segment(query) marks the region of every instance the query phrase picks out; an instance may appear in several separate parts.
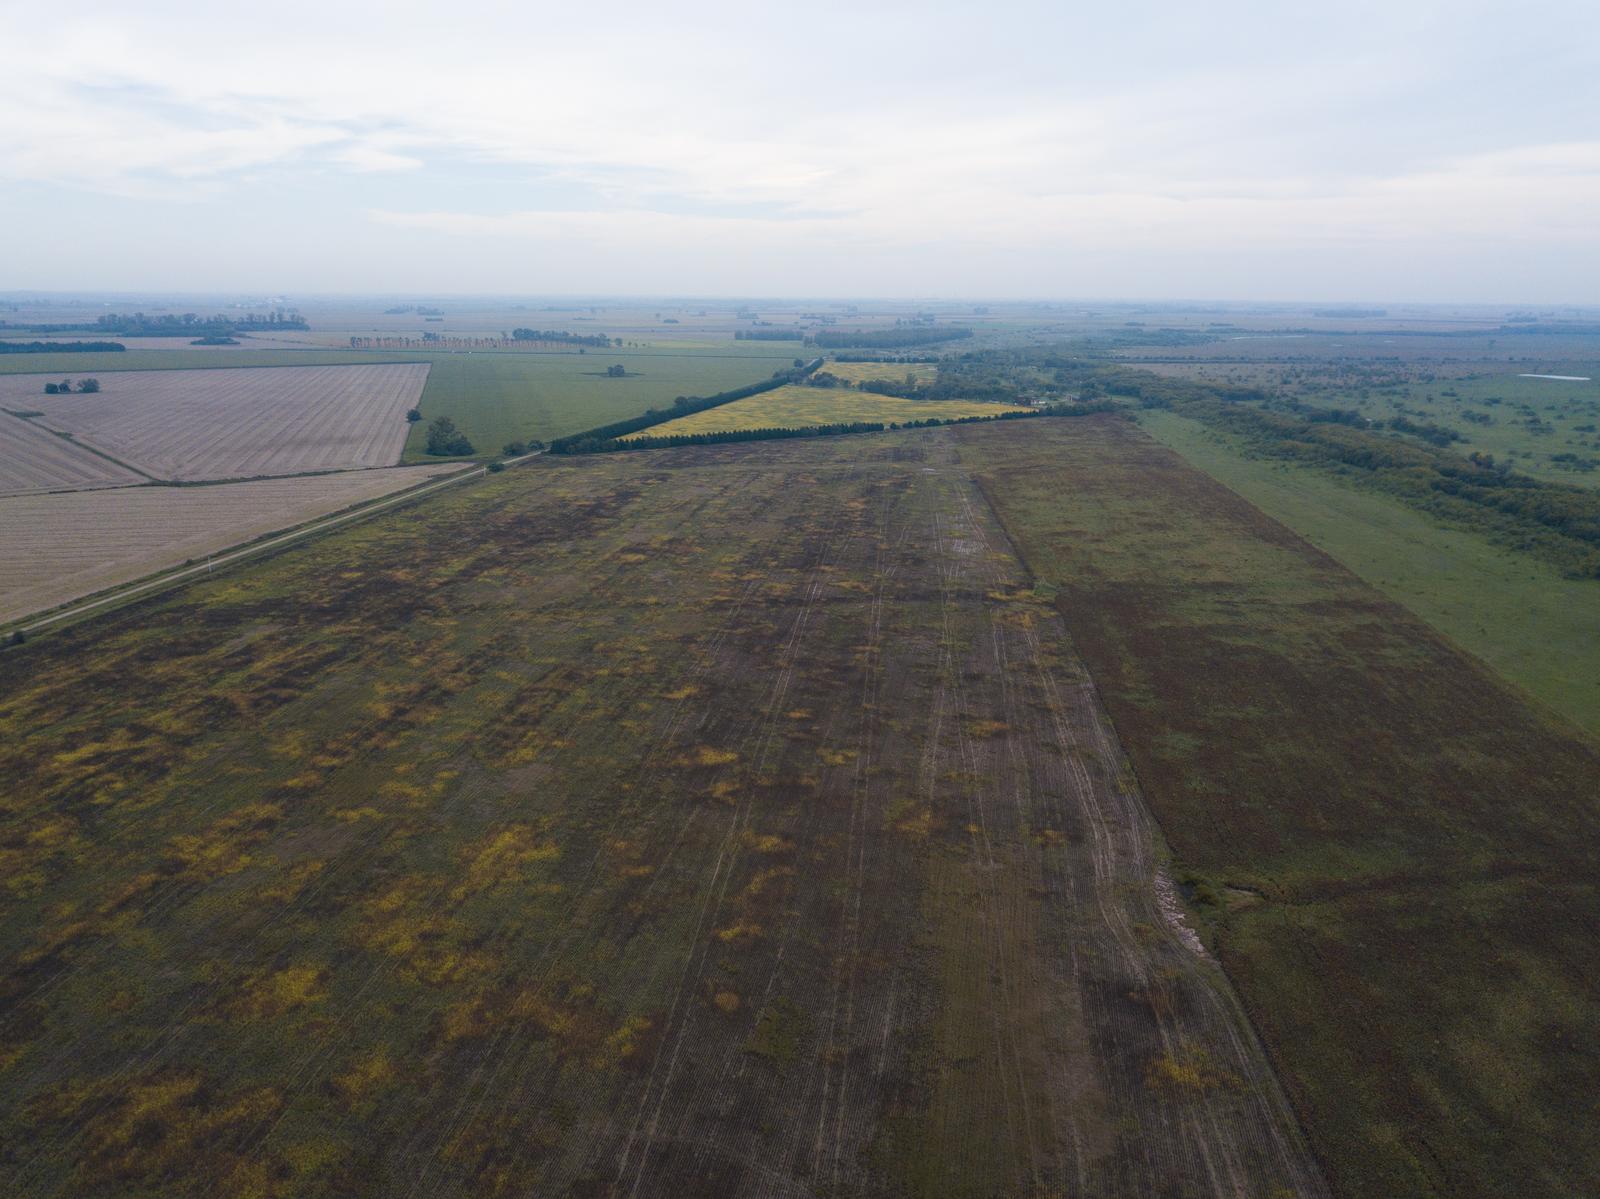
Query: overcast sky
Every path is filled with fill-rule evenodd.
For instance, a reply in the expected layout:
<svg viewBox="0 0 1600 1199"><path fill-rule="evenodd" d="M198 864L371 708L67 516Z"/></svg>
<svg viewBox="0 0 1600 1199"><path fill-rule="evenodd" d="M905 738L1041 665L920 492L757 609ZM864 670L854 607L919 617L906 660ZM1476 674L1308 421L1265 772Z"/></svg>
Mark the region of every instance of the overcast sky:
<svg viewBox="0 0 1600 1199"><path fill-rule="evenodd" d="M479 3L53 4L0 3L0 288L88 289L1072 297L1600 302L1600 9L1594 1L1306 3L970 3L491 5Z"/></svg>

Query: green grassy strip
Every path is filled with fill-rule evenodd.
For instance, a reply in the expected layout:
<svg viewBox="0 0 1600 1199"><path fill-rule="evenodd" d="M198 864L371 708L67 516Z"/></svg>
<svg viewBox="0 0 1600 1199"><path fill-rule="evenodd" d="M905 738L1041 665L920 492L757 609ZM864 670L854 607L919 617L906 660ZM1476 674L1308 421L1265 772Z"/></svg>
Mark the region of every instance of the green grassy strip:
<svg viewBox="0 0 1600 1199"><path fill-rule="evenodd" d="M1148 411L1139 414L1140 425L1191 463L1312 542L1534 697L1589 733L1600 737L1600 601L1594 581L1566 579L1544 561L1496 543L1478 532L1448 528L1392 497L1363 488L1348 477L1304 463L1253 455L1244 442L1172 412Z"/></svg>

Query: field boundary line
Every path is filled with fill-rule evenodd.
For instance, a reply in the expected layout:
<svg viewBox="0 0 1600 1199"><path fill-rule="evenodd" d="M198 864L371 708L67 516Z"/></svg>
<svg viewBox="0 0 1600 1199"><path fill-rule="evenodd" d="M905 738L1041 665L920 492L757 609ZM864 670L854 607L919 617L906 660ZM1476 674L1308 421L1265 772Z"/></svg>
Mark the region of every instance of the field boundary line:
<svg viewBox="0 0 1600 1199"><path fill-rule="evenodd" d="M312 522L270 536L265 540L243 545L211 557L206 561L131 583L110 593L69 605L49 615L31 622L25 617L14 623L14 631L29 636L62 622L90 615L107 606L116 605L184 582L200 574L210 575L216 570L347 523L364 518L439 490L489 473L488 465L479 465L437 480L329 516L316 518ZM532 454L506 461L504 465L516 465L538 455Z"/></svg>

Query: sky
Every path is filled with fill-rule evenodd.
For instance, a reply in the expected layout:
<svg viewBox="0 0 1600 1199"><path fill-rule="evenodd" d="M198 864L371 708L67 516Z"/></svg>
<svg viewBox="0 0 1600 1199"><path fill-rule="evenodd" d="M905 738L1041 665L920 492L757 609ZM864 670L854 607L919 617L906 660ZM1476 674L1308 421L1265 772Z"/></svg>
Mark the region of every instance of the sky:
<svg viewBox="0 0 1600 1199"><path fill-rule="evenodd" d="M1384 3L1102 2L703 4L274 3L270 5L0 3L0 208L0 290L267 291L281 293L756 295L1600 303L1600 11L1591 0L1388 0Z"/></svg>

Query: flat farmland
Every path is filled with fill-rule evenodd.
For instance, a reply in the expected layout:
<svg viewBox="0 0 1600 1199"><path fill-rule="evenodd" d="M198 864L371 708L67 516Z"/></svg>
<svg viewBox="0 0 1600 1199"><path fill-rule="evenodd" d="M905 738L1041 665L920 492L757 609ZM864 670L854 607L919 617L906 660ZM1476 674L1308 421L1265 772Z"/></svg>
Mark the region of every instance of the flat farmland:
<svg viewBox="0 0 1600 1199"><path fill-rule="evenodd" d="M14 395L4 375L24 373L39 376L30 386L42 396L42 382L147 370L209 371L248 367L297 367L401 363L431 366L420 403L426 417L449 416L483 454L497 454L505 443L533 438L546 441L671 404L677 396L707 396L760 381L793 364L793 352L762 343L728 342L698 348L595 350L589 352L501 350L467 352L428 350L420 346L392 351L265 349L245 345L222 353L200 349L157 349L119 354L56 354L0 356L0 395ZM425 462L426 428L420 425L412 429L405 450L406 461ZM23 394L4 405L38 408L31 395ZM628 374L621 378L607 377L606 367L623 364Z"/></svg>
<svg viewBox="0 0 1600 1199"><path fill-rule="evenodd" d="M0 621L9 621L184 562L348 506L395 492L459 468L453 464L433 467L398 468L181 488L152 486L0 498Z"/></svg>
<svg viewBox="0 0 1600 1199"><path fill-rule="evenodd" d="M449 415L483 453L498 453L506 443L534 438L546 441L640 414L652 407L668 407L677 396L707 396L760 381L792 363L792 355L766 348L759 355L728 342L721 352L709 353L621 350L590 350L587 354L504 351L436 356L423 402L425 416ZM407 445L407 460L424 460L426 430L418 426ZM622 365L628 373L622 378L606 376L610 365Z"/></svg>
<svg viewBox="0 0 1600 1199"><path fill-rule="evenodd" d="M901 382L909 375L920 381L930 381L937 376L937 365L929 363L845 362L829 361L821 368L827 372L855 383L866 381L884 381Z"/></svg>
<svg viewBox="0 0 1600 1199"><path fill-rule="evenodd" d="M0 497L63 490L115 487L145 482L145 477L31 422L6 412L0 412Z"/></svg>
<svg viewBox="0 0 1600 1199"><path fill-rule="evenodd" d="M507 1194L1324 1195L1325 1189L1220 972L1160 898L1162 850L1120 747L1057 613L1032 584L943 431L540 461L445 498L0 655L0 854L0 1178L8 1194Z"/></svg>
<svg viewBox="0 0 1600 1199"><path fill-rule="evenodd" d="M1402 607L1123 420L1096 418L951 431L1041 588L1050 589L1115 723L1189 892L1340 1193L1351 1195L1588 1196L1600 1190L1600 1143L1576 1112L1600 1090L1600 945L1596 944L1599 750L1532 705Z"/></svg>
<svg viewBox="0 0 1600 1199"><path fill-rule="evenodd" d="M917 400L871 394L851 389L824 388L790 384L751 397L678 418L620 439L626 441L652 437L770 428L797 428L839 423L863 422L902 423L912 421L998 415L1004 412L1028 411L1013 405L959 400Z"/></svg>
<svg viewBox="0 0 1600 1199"><path fill-rule="evenodd" d="M47 381L88 376L98 377L110 372L203 369L235 369L245 367L295 365L357 365L377 361L418 361L423 355L396 353L383 355L347 350L291 350L244 346L236 347L186 347L180 348L147 348L141 352L109 353L53 353L0 355L0 375L39 374Z"/></svg>
<svg viewBox="0 0 1600 1199"><path fill-rule="evenodd" d="M358 366L246 368L191 371L108 372L99 376L101 391L54 396L43 394L45 375L0 376L0 406L15 409L23 405L43 413L37 420L158 478L176 481L200 481L395 465L410 429L404 414L419 403L429 368L418 363Z"/></svg>

